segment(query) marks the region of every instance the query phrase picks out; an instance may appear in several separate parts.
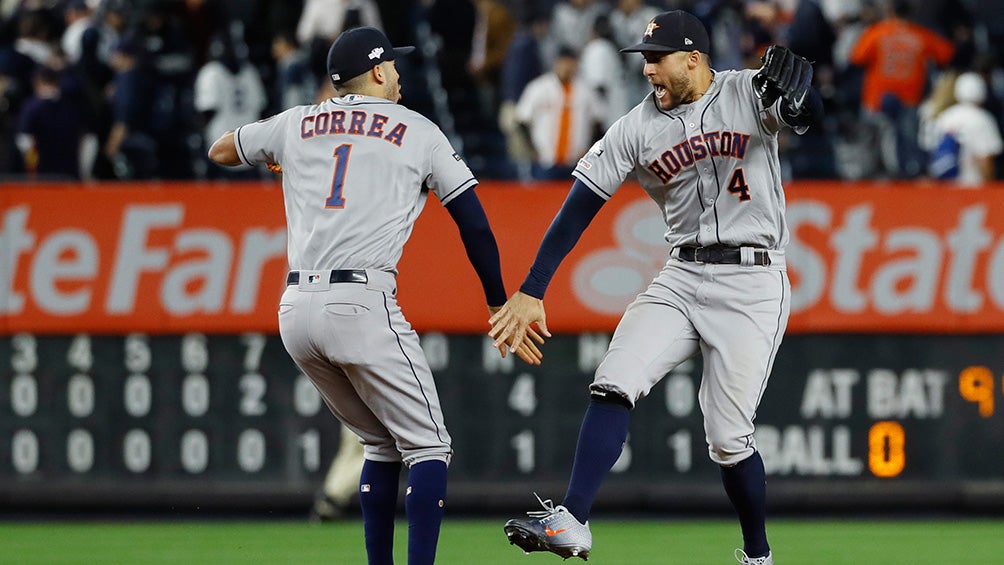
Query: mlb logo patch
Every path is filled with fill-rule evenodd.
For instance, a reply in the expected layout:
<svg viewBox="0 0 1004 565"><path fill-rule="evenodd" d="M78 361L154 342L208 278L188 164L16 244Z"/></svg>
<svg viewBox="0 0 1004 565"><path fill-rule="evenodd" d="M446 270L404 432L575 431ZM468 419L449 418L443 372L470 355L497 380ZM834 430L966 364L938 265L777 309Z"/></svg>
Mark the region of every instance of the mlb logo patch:
<svg viewBox="0 0 1004 565"><path fill-rule="evenodd" d="M360 487L360 492L365 493L367 493L371 491L371 485L369 484L362 484Z"/></svg>
<svg viewBox="0 0 1004 565"><path fill-rule="evenodd" d="M321 276L318 274L310 274L307 276L307 280L308 284L314 284L318 283L321 279Z"/></svg>
<svg viewBox="0 0 1004 565"><path fill-rule="evenodd" d="M462 161L462 157L457 153L455 151L452 156L457 162Z"/></svg>

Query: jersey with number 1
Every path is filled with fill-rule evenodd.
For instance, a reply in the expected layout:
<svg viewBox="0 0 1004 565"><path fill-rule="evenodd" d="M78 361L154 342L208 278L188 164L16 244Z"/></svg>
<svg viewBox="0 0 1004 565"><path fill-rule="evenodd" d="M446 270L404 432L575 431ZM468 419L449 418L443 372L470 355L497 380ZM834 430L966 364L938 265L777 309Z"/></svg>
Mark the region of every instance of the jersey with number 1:
<svg viewBox="0 0 1004 565"><path fill-rule="evenodd" d="M443 205L476 184L475 178L439 128L424 116L386 99L357 95L328 99L318 105L294 107L267 119L242 126L235 131L235 144L241 161L250 164L268 162L281 164L287 226L288 268L296 270L349 269L378 269L396 273L396 266L414 224L424 206L428 189L434 192Z"/></svg>
<svg viewBox="0 0 1004 565"><path fill-rule="evenodd" d="M668 110L662 109L651 95L616 122L579 162L573 174L602 198L609 199L633 170L641 186L660 207L668 228L664 237L673 246L705 246L709 245L754 246L769 249L784 249L789 237L785 221L785 205L777 147L777 133L783 123L779 114L780 100L767 109L753 91L752 79L755 70L715 72L709 89L696 101Z"/></svg>

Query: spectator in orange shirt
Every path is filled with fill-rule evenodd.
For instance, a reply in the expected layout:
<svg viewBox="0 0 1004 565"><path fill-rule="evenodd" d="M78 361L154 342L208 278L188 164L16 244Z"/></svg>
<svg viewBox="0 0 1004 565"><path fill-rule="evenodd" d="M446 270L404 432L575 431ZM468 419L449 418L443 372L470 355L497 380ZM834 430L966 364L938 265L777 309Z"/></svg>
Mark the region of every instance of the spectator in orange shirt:
<svg viewBox="0 0 1004 565"><path fill-rule="evenodd" d="M928 29L909 21L911 6L908 0L891 0L886 18L866 28L849 54L850 63L863 67L862 103L866 117L877 128L880 141L883 166L890 175L908 178L918 177L923 171L923 154L917 144L918 120L917 108L923 96L928 80L928 63L932 61L940 66L948 65L956 49L951 42Z"/></svg>

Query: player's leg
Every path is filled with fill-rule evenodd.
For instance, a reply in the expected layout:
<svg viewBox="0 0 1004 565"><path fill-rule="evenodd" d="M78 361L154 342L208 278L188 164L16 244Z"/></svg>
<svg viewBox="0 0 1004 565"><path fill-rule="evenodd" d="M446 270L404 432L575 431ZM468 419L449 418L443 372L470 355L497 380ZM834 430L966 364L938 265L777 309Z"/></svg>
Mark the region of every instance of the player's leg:
<svg viewBox="0 0 1004 565"><path fill-rule="evenodd" d="M365 543L369 565L389 565L393 563L393 541L402 464L392 435L358 395L355 388L341 369L332 367L326 360L314 358L297 363L313 381L331 411L348 428L342 433L349 433L362 439L365 458L360 471L358 485L359 499L363 520Z"/></svg>
<svg viewBox="0 0 1004 565"><path fill-rule="evenodd" d="M366 460L363 465L360 481L360 503L363 515L365 540L369 565L393 564L393 534L402 457L396 448L394 437L367 405L362 396L339 363L358 356L358 347L339 336L340 331L360 335L370 330L360 315L370 310L351 298L364 290L355 285L335 285L329 292L300 292L290 287L282 297L279 317L280 335L289 354L304 373L316 386L329 409L344 425L363 440ZM337 314L341 322L337 333L324 321L333 314ZM332 303L352 306L328 308ZM310 328L320 328L313 334Z"/></svg>
<svg viewBox="0 0 1004 565"><path fill-rule="evenodd" d="M581 426L571 478L562 505L566 507L583 523L587 520L603 479L619 457L627 435L631 408L643 397L671 370L697 352L698 336L689 319L679 294L692 284L686 271L668 267L627 309L616 329L607 352L596 371L594 382L590 385L591 399Z"/></svg>
<svg viewBox="0 0 1004 565"><path fill-rule="evenodd" d="M753 435L756 410L765 389L775 357L787 324L790 302L790 286L784 271L751 267L707 266L716 270L713 284L708 284L708 307L695 311L694 322L702 337L701 345L704 362L704 373L698 396L704 418L711 459L720 465L723 486L741 522L746 559L769 558L770 550L766 534L766 482L763 462L756 448Z"/></svg>
<svg viewBox="0 0 1004 565"><path fill-rule="evenodd" d="M369 332L347 331L336 315L330 318L329 331L336 334L343 349L352 350L347 368L349 378L368 408L390 433L404 463L409 469L408 488L405 504L409 525L409 563L413 565L430 564L434 561L445 505L448 462L452 455L451 439L445 425L437 389L417 334L403 316L393 294L393 278L383 282L371 275L365 294L356 298L357 303L368 310Z"/></svg>
<svg viewBox="0 0 1004 565"><path fill-rule="evenodd" d="M680 273L665 273L629 306L616 330L607 353L596 372L596 377L590 387L591 398L581 425L569 485L561 505L551 508L544 502L545 512L531 513L531 519L510 519L505 529L510 541L526 551L549 551L565 557L574 556L587 557L591 547L591 534L587 526L592 506L603 481L620 455L628 432L631 407L642 397L671 369L694 354L697 349L697 335L682 309L671 306L677 299L668 295L668 289L686 286L682 283L671 283L667 280Z"/></svg>

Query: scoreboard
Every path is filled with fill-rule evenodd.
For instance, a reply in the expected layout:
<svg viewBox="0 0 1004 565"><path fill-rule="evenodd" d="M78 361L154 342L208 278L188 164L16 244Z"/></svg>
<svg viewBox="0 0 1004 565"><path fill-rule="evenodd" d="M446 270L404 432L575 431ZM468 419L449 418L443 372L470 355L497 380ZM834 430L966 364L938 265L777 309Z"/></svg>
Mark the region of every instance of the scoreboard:
<svg viewBox="0 0 1004 565"><path fill-rule="evenodd" d="M108 335L37 335L22 333L0 338L0 500L11 507L126 506L188 507L305 506L322 482L342 432L311 383L288 358L277 334ZM1004 509L1004 345L1004 336L856 335L790 335L785 339L757 416L757 442L765 462L772 508L824 509L851 507L954 509ZM511 356L501 360L488 337L426 333L421 341L435 375L455 450L450 479L452 507L486 508L526 507L532 491L560 499L570 469L581 416L588 401L587 387L610 339L608 334L559 335L547 342L542 366L527 366ZM635 409L626 448L601 492L600 505L633 509L727 509L717 467L708 459L697 395L702 367L698 356L667 375Z"/></svg>

